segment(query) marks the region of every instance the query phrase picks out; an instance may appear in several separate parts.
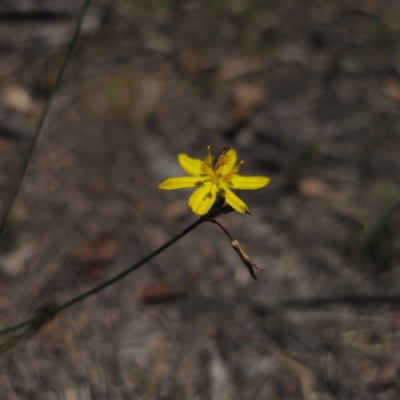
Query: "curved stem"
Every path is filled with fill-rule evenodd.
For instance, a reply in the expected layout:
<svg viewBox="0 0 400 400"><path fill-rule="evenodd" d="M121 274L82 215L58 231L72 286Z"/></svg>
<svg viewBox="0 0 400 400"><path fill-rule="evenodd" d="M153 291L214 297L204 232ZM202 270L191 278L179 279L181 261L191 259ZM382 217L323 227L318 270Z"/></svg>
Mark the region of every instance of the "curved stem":
<svg viewBox="0 0 400 400"><path fill-rule="evenodd" d="M24 331L13 337L12 337L4 343L0 344L0 355L19 344L20 342L24 341L30 337L34 334L34 331L30 328L32 327L27 327Z"/></svg>
<svg viewBox="0 0 400 400"><path fill-rule="evenodd" d="M53 315L55 315L66 308L71 306L76 303L102 290L125 277L127 275L134 271L160 253L180 239L193 230L202 223L205 221L201 218L194 223L172 238L167 242L131 266L124 270L122 272L97 286L59 306L54 310Z"/></svg>
<svg viewBox="0 0 400 400"><path fill-rule="evenodd" d="M30 319L14 326L4 329L0 331L0 335L6 334L17 330L26 326L31 325L34 321L34 319Z"/></svg>
<svg viewBox="0 0 400 400"><path fill-rule="evenodd" d="M209 221L219 226L224 232L228 237L231 242L234 240L230 234L224 226L217 221L213 219L210 219Z"/></svg>
<svg viewBox="0 0 400 400"><path fill-rule="evenodd" d="M94 294L95 294L125 277L127 275L134 271L147 262L166 249L207 220L200 218L195 222L161 246L134 264L113 277L109 279L89 290L77 296L53 309L43 321L37 321L36 317L9 328L0 331L0 335L8 333L19 329L28 325L33 325L38 322L39 322L39 327L63 310L77 303Z"/></svg>

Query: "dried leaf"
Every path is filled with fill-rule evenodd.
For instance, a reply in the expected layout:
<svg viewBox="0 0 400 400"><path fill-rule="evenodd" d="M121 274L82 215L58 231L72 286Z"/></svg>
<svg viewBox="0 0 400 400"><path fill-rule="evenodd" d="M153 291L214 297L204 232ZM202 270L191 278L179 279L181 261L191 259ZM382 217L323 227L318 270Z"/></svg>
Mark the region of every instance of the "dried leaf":
<svg viewBox="0 0 400 400"><path fill-rule="evenodd" d="M117 246L116 240L108 235L104 235L97 238L82 245L78 248L76 253L79 263L84 264L94 264L107 262L111 261L115 253Z"/></svg>
<svg viewBox="0 0 400 400"><path fill-rule="evenodd" d="M183 294L182 290L175 289L171 285L166 282L161 282L159 283L153 284L146 287L142 290L140 297L141 301L147 303L158 303L168 301L175 299Z"/></svg>

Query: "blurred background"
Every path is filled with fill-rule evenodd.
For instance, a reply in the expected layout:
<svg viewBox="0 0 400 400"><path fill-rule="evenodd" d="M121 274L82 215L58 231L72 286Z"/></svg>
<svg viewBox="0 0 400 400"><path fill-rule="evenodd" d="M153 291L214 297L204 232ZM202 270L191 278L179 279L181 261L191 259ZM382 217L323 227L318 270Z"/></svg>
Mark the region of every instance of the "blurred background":
<svg viewBox="0 0 400 400"><path fill-rule="evenodd" d="M196 220L186 204L191 190L161 191L156 186L166 178L183 174L176 157L180 153L203 159L209 144L216 155L226 144L238 151L242 175L268 175L272 182L265 189L238 193L250 207L252 215L229 214L218 218L261 269L254 281L216 225L204 224L126 279L60 314L35 337L0 358L0 399L158 399L269 400L398 399L400 395L399 255L400 77L400 2L396 0L93 0L76 46L38 142L1 245L0 270L0 320L2 328L27 319L36 308L48 302L62 302L121 271ZM14 184L42 109L59 70L83 3L76 0L1 0L0 11L0 201L4 206Z"/></svg>

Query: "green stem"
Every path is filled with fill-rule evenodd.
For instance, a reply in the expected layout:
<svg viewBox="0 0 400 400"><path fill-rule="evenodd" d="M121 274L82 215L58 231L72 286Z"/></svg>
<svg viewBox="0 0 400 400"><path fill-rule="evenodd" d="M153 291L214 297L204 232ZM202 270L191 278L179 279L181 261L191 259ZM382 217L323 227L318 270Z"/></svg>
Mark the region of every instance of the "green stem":
<svg viewBox="0 0 400 400"><path fill-rule="evenodd" d="M224 226L217 221L213 219L210 219L209 221L219 226L224 232L228 237L231 243L234 240L232 236L230 234Z"/></svg>
<svg viewBox="0 0 400 400"><path fill-rule="evenodd" d="M44 323L63 310L77 303L94 294L95 294L123 278L127 275L134 271L147 262L166 249L196 228L201 224L207 220L203 218L200 218L195 222L161 246L134 264L121 272L117 275L107 280L106 281L60 305L51 312L43 322ZM28 325L32 325L37 321L33 318L17 325L0 331L0 335L14 331Z"/></svg>
<svg viewBox="0 0 400 400"><path fill-rule="evenodd" d="M13 192L7 205L6 205L0 227L0 239L2 236L4 231L12 209L15 200L19 191L34 149L38 138L43 126L46 117L55 92L58 88L65 70L67 64L70 58L80 32L85 15L90 3L90 0L86 0L82 8L76 29L68 47L64 60L52 89L47 100L43 111L38 123L32 140L20 172L19 177L15 186Z"/></svg>
<svg viewBox="0 0 400 400"><path fill-rule="evenodd" d="M29 325L33 323L34 321L34 319L30 319L30 320L25 321L19 324L5 329L0 331L0 335L6 334L20 329L21 328Z"/></svg>
<svg viewBox="0 0 400 400"><path fill-rule="evenodd" d="M194 223L172 238L167 242L137 262L114 277L106 281L86 292L57 307L53 312L53 316L61 311L86 298L100 291L125 277L127 275L134 271L157 255L169 247L177 241L189 233L199 225L205 221L201 218Z"/></svg>
<svg viewBox="0 0 400 400"><path fill-rule="evenodd" d="M19 344L21 342L26 340L34 334L34 331L30 328L32 327L29 327L19 334L9 339L9 340L2 344L0 344L0 355Z"/></svg>

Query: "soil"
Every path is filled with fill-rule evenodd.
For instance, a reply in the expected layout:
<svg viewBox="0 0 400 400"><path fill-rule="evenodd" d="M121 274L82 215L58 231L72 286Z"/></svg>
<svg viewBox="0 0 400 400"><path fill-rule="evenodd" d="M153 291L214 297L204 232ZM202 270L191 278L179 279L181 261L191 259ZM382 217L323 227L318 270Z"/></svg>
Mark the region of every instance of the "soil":
<svg viewBox="0 0 400 400"><path fill-rule="evenodd" d="M31 339L4 353L0 361L0 399L156 399L269 400L398 399L400 395L400 331L398 302L400 298L399 226L400 162L400 2L393 0L296 1L292 0L147 0L93 0L80 36L36 146L0 247L0 329L30 318L38 307L54 302L59 304L122 271L197 220L187 204L191 190L161 191L156 185L169 177L185 175L176 160L179 152L204 160L208 144L216 155L225 145L234 148L243 164L241 174L269 176L272 182L262 190L237 192L250 208L251 217L233 212L217 218L262 270L254 280L218 226L206 222L124 280L62 312ZM5 205L16 182L33 133L79 17L82 1L3 0L0 5L0 203Z"/></svg>

